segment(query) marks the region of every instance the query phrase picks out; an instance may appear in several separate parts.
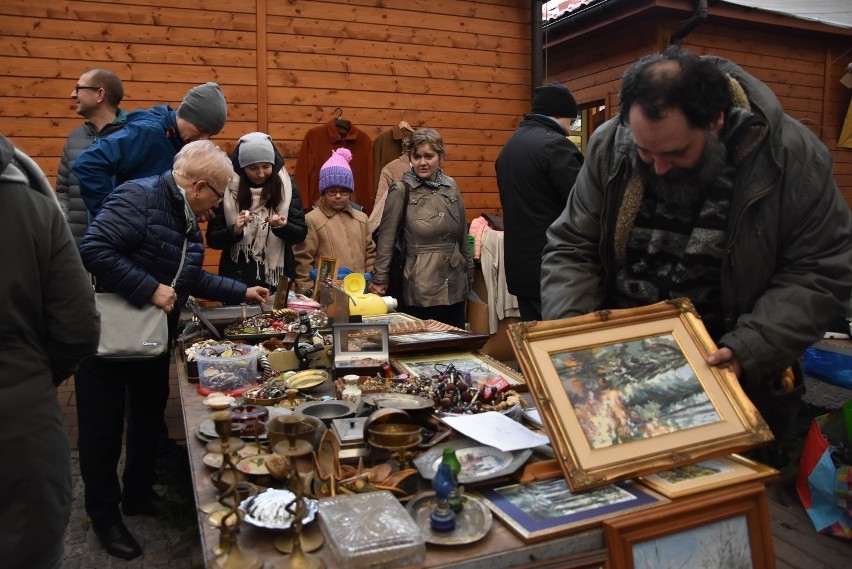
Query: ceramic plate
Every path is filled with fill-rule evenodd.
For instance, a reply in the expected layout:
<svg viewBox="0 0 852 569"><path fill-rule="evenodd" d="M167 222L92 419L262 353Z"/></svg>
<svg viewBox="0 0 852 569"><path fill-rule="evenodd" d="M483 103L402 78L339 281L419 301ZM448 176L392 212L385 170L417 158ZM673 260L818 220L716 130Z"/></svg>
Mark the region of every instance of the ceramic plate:
<svg viewBox="0 0 852 569"><path fill-rule="evenodd" d="M406 410L413 410L431 408L434 404L431 399L408 394L398 393L376 393L362 396L362 400L368 404L381 408L392 408Z"/></svg>
<svg viewBox="0 0 852 569"><path fill-rule="evenodd" d="M444 447L453 447L462 467L458 477L459 483L463 484L483 481L511 474L521 467L532 454L532 449L526 449L510 452L506 452L469 439L436 445L412 461L424 479L432 480L442 460Z"/></svg>
<svg viewBox="0 0 852 569"><path fill-rule="evenodd" d="M433 532L430 523L430 514L436 502L434 492L427 492L414 497L407 506L407 510L424 534L426 542L439 545L461 545L475 542L487 535L492 523L492 513L480 498L464 494L464 508L456 514L455 523L455 529L449 532Z"/></svg>
<svg viewBox="0 0 852 569"><path fill-rule="evenodd" d="M269 489L262 493L248 498L241 503L239 507L246 513L245 521L257 527L272 529L287 529L292 525L293 514L285 507L295 500L295 496L290 490ZM318 509L317 500L304 498L303 499L308 511L302 519L302 524L307 524L315 519Z"/></svg>
<svg viewBox="0 0 852 569"><path fill-rule="evenodd" d="M261 476L270 474L266 464L266 460L271 454L259 454L252 456L248 456L240 459L235 466L239 471L249 475Z"/></svg>

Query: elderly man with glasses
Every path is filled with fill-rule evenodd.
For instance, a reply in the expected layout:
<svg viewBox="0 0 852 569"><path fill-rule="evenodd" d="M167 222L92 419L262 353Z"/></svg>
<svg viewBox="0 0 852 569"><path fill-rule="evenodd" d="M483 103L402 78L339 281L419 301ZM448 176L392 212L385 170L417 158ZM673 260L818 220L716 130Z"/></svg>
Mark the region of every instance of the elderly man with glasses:
<svg viewBox="0 0 852 569"><path fill-rule="evenodd" d="M174 337L180 310L190 294L231 304L267 301L269 289L249 286L234 280L203 271L204 245L196 219L221 201L223 189L235 174L228 156L210 141L196 141L185 145L175 158L173 169L156 176L133 180L118 187L105 202L81 241L80 252L85 267L96 277L99 289L120 294L137 307L151 303L168 313L170 337ZM158 358L132 361L118 361L95 356L83 360L76 375L76 395L78 416L80 468L85 487L85 507L94 531L109 554L129 560L141 555L141 547L124 525L122 515L157 515L159 497L152 488L156 481L155 462L159 431L169 393L169 353ZM127 422L125 469L121 486L117 474L125 418Z"/></svg>
<svg viewBox="0 0 852 569"><path fill-rule="evenodd" d="M93 217L97 214L105 198L119 185L130 180L159 174L171 168L174 157L185 144L198 140L206 140L220 132L226 123L227 108L224 96L218 84L209 82L192 88L186 95L176 111L167 105L156 106L146 110L134 111L128 115L125 128L109 137L101 139L78 157L73 166L73 171L79 181L80 191L87 208ZM84 97L94 92L95 85L81 81L75 90L79 98L81 90L85 91Z"/></svg>

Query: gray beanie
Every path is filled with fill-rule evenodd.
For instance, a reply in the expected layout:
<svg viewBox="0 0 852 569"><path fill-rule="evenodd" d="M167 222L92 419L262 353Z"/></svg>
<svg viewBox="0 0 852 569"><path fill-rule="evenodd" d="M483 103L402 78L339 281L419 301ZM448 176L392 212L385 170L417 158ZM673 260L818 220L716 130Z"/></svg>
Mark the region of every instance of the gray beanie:
<svg viewBox="0 0 852 569"><path fill-rule="evenodd" d="M253 132L240 137L238 145L238 161L241 168L257 163L269 163L274 164L275 160L273 144L269 135L261 132Z"/></svg>
<svg viewBox="0 0 852 569"><path fill-rule="evenodd" d="M218 134L224 127L227 116L227 108L224 96L218 84L210 82L194 87L186 94L177 111L177 116L191 123L200 129L212 135Z"/></svg>

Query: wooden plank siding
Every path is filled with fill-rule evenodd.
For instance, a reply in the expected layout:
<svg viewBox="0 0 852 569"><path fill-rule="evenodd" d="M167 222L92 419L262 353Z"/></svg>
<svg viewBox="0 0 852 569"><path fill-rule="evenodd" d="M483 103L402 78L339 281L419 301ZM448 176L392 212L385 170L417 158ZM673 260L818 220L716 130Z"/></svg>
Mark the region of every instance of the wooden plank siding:
<svg viewBox="0 0 852 569"><path fill-rule="evenodd" d="M344 116L373 138L404 118L412 125L438 128L447 142L446 172L458 180L470 218L501 208L492 163L530 104L530 2L526 0L410 0L389 3L372 0L206 1L202 7L194 0L46 0L36 5L22 0L5 0L0 6L0 130L34 158L54 183L62 148L68 132L81 123L69 98L75 81L86 67L106 67L115 71L125 83L124 109L132 110L169 102L175 108L190 87L209 80L221 84L228 102L228 123L214 141L230 153L240 135L259 129L270 133L293 173L301 143L308 130L334 118L336 106L344 109ZM204 264L211 270L218 264L218 253L210 250Z"/></svg>
<svg viewBox="0 0 852 569"><path fill-rule="evenodd" d="M836 147L840 131L849 106L852 92L840 83L852 52L852 38L849 33L820 33L804 23L805 31L789 29L797 24L796 19L786 18L783 25L771 25L771 19L754 22L729 10L716 17L711 6L708 19L686 36L681 45L695 53L718 55L732 60L769 86L779 99L787 114L806 125L832 152L835 178L847 202L852 208L852 150ZM669 9L647 10L622 18L612 13L607 22L597 21L585 24L594 31L571 30L570 37L551 36L545 43L546 81L556 80L569 85L581 107L609 103L605 112L608 119L616 114L621 74L642 55L664 49L672 34L685 20L690 3L684 2L684 12L679 14Z"/></svg>

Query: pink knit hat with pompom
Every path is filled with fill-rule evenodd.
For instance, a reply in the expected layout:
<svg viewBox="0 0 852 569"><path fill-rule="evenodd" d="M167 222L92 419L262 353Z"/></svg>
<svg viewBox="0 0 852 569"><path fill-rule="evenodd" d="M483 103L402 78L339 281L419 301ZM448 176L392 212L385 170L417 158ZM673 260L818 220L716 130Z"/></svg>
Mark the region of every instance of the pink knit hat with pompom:
<svg viewBox="0 0 852 569"><path fill-rule="evenodd" d="M354 192L354 179L349 163L352 158L351 152L345 148L341 148L333 151L331 156L322 166L319 173L319 191L322 195L329 187L342 187Z"/></svg>

